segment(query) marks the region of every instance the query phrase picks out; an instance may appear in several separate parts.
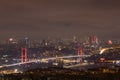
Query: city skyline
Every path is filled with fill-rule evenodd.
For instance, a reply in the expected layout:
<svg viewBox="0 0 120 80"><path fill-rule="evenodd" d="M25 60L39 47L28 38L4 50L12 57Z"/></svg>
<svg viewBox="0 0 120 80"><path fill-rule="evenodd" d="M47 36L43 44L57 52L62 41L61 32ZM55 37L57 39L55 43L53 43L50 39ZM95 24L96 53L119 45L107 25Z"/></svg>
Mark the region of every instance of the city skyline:
<svg viewBox="0 0 120 80"><path fill-rule="evenodd" d="M50 0L52 1L46 0L37 0L31 1L33 0L28 1L26 0L22 1L20 0L16 1L14 0L8 1L10 0L3 0L5 1L0 1L0 34L1 40L3 40L13 37L19 38L28 36L34 39L38 39L41 37L45 38L50 36L51 37L56 37L67 38L72 37L75 35L83 37L84 36L89 35L91 34L96 35L102 39L120 39L119 34L120 34L119 29L120 31L120 4L119 6L120 1L118 0L96 0L70 0Z"/></svg>

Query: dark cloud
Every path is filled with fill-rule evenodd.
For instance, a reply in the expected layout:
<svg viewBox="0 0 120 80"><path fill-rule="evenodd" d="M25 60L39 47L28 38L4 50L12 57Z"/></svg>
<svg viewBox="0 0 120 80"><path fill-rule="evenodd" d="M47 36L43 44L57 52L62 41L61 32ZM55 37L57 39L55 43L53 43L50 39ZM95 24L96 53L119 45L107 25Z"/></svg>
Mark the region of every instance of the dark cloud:
<svg viewBox="0 0 120 80"><path fill-rule="evenodd" d="M118 0L6 0L2 1L2 0L0 2L0 33L1 39L5 39L11 36L15 37L30 36L37 39L41 37L53 36L56 37L69 37L74 35L78 35L83 36L87 34L91 34L92 33L97 35L104 39L114 38L115 39L119 39L119 37L120 31L119 33L120 27L120 4L119 6L120 1Z"/></svg>

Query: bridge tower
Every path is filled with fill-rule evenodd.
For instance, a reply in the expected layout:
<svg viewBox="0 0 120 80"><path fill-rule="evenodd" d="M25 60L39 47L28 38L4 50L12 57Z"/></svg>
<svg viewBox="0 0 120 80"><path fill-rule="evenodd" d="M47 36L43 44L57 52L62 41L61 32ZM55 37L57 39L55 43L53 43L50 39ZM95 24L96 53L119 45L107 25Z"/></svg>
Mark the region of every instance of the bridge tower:
<svg viewBox="0 0 120 80"><path fill-rule="evenodd" d="M23 47L25 48L22 48L21 55L21 62L23 63L27 61L27 48Z"/></svg>
<svg viewBox="0 0 120 80"><path fill-rule="evenodd" d="M82 63L83 61L83 55L82 57L83 53L82 47L81 46L78 50L79 62Z"/></svg>

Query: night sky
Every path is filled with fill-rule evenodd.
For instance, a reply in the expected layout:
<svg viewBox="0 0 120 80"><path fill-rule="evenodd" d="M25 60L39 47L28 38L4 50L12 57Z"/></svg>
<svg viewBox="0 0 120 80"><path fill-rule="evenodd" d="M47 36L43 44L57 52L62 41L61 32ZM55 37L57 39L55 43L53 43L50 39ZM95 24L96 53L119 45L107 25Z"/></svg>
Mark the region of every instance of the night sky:
<svg viewBox="0 0 120 80"><path fill-rule="evenodd" d="M49 36L52 37L57 37L68 38L74 36L74 35L83 37L84 36L88 35L93 34L97 35L99 38L104 39L120 39L120 0L0 0L0 41L3 40L4 40L10 37L21 38L27 36L33 39L35 39L37 40L41 38L45 38Z"/></svg>

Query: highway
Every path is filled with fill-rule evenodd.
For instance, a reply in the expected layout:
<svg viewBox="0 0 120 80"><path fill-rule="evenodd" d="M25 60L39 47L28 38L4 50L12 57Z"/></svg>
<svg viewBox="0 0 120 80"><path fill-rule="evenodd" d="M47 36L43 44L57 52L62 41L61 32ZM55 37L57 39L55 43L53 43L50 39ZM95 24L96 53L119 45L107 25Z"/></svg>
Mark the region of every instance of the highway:
<svg viewBox="0 0 120 80"><path fill-rule="evenodd" d="M36 62L34 63L39 62L46 63L50 60L60 59L64 59L65 58L66 59L71 58L75 58L79 57L77 58L82 57L90 57L90 55L69 55L71 56L66 56L56 57L44 58L31 60L25 62L21 62L12 64L5 65L1 65L0 68L9 67L18 65L30 63L33 63Z"/></svg>

